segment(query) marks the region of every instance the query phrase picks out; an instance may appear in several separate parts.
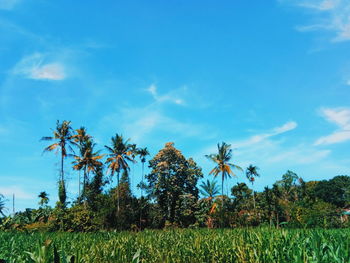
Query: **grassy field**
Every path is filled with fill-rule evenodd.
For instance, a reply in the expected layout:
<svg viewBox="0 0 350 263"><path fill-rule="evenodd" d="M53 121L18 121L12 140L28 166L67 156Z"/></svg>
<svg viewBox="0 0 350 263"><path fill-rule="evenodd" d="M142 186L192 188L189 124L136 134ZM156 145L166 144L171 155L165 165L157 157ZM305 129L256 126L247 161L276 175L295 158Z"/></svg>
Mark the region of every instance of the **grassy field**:
<svg viewBox="0 0 350 263"><path fill-rule="evenodd" d="M207 262L313 262L317 263L350 262L350 229L328 230L294 230L258 228L256 229L211 230L205 229L191 230L146 231L138 233L127 232L111 233L34 233L30 234L22 233L0 233L0 259L4 259L8 262L96 262Z"/></svg>

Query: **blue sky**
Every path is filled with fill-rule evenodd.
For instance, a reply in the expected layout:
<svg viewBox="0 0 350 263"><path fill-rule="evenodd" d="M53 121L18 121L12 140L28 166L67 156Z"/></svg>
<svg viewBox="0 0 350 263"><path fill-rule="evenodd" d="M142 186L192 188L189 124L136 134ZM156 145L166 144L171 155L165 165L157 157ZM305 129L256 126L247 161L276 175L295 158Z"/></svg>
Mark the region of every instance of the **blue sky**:
<svg viewBox="0 0 350 263"><path fill-rule="evenodd" d="M53 205L57 198L58 156L51 154L42 155L42 150L47 144L38 140L49 135L57 120L71 120L74 128L85 126L94 137L100 149L109 142L111 135L121 133L142 147L148 147L153 155L168 141L173 141L186 157L192 156L202 168L206 179L212 165L203 155L215 152L217 142L225 141L235 148L233 162L245 168L251 163L260 167L261 178L257 179L254 189L261 190L266 185L270 185L290 168L305 180L327 179L340 174L350 174L350 4L348 0L328 0L206 1L92 1L0 0L0 191L10 200L12 193L16 193L16 208L37 207L39 191L48 191ZM75 198L77 193L77 173L70 169L69 160L66 167L68 173L69 199ZM134 192L139 194L135 186L140 180L140 164L136 164L131 180ZM229 188L238 181L245 181L243 174L238 172L238 179L231 179L228 183Z"/></svg>

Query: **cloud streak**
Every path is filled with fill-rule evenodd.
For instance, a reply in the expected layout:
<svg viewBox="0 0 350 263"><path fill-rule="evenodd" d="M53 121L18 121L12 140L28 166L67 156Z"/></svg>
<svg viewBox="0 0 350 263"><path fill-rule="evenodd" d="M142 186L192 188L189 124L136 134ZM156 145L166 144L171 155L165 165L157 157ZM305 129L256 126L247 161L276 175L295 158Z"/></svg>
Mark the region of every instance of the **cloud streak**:
<svg viewBox="0 0 350 263"><path fill-rule="evenodd" d="M65 71L63 64L60 62L53 61L51 62L45 62L48 60L48 56L44 54L40 53L35 53L32 55L24 57L20 62L19 61L13 70L13 74L18 75L24 76L25 78L37 80L52 80L54 81L63 80L67 77Z"/></svg>
<svg viewBox="0 0 350 263"><path fill-rule="evenodd" d="M163 136L174 136L186 138L191 137L199 137L205 139L217 135L213 132L207 132L210 130L208 126L180 120L167 115L159 108L152 106L140 108L125 108L119 113L111 114L107 115L101 120L100 125L102 127L113 127L116 123L120 122L120 127L126 135L136 142L140 142L144 140L152 138L159 138L160 134ZM122 120L119 116L123 116Z"/></svg>
<svg viewBox="0 0 350 263"><path fill-rule="evenodd" d="M310 31L323 30L332 32L336 35L330 41L335 42L350 41L350 1L346 0L303 0L305 1L295 0L290 1L284 0L279 0L282 2L289 2L296 6L313 11L310 14L313 20L317 21L311 25L301 26L297 27L298 30L303 32Z"/></svg>
<svg viewBox="0 0 350 263"><path fill-rule="evenodd" d="M350 140L350 109L346 108L323 108L325 109L321 109L321 115L329 122L334 124L339 127L338 128L337 130L330 134L325 136L323 136L316 140L315 145L326 145L344 142Z"/></svg>
<svg viewBox="0 0 350 263"><path fill-rule="evenodd" d="M289 121L283 125L278 127L273 128L272 130L266 133L255 135L251 137L246 140L244 140L233 143L234 146L239 148L243 147L247 147L260 142L274 136L293 130L297 127L297 123L293 121Z"/></svg>
<svg viewBox="0 0 350 263"><path fill-rule="evenodd" d="M4 195L4 196L8 198L12 197L13 194L15 194L15 197L18 199L23 199L27 200L28 199L32 199L33 197L33 195L29 193L28 193L20 187L15 185L11 186L3 187L0 187L0 193Z"/></svg>
<svg viewBox="0 0 350 263"><path fill-rule="evenodd" d="M182 105L184 104L184 100L179 97L178 95L171 93L170 93L163 95L159 95L157 86L155 84L151 84L147 90L152 96L156 102L160 103L165 102L169 102L174 103L178 105Z"/></svg>

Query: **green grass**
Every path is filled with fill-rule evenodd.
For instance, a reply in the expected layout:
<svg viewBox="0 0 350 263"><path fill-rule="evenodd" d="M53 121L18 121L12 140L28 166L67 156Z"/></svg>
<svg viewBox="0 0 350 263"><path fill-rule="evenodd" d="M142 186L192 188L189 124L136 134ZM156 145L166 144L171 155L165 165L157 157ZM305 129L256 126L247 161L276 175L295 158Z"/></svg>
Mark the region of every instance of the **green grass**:
<svg viewBox="0 0 350 263"><path fill-rule="evenodd" d="M0 232L0 259L4 259L8 262L102 262L213 262L313 262L317 263L350 262L350 229L328 230L310 230L257 228L253 229L211 230L206 229L194 230L188 230L146 231L138 233L127 232L109 233L34 233L30 234L14 232L10 233ZM52 240L51 244L44 245L45 240Z"/></svg>

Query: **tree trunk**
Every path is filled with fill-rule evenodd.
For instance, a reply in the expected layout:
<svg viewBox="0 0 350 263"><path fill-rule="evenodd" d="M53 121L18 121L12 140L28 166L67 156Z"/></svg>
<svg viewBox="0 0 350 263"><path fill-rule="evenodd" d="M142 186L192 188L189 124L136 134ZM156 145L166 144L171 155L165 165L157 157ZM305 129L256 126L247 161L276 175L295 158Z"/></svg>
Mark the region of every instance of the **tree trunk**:
<svg viewBox="0 0 350 263"><path fill-rule="evenodd" d="M224 187L224 175L222 172L222 213L221 211L222 215L222 220L221 227L225 226L224 225L224 189L223 191Z"/></svg>
<svg viewBox="0 0 350 263"><path fill-rule="evenodd" d="M85 165L84 169L83 184L83 199L85 199L86 191L86 172L87 174L86 169L87 168Z"/></svg>
<svg viewBox="0 0 350 263"><path fill-rule="evenodd" d="M120 207L119 192L119 175L120 171L118 171L117 174L117 212L119 216Z"/></svg>
<svg viewBox="0 0 350 263"><path fill-rule="evenodd" d="M255 196L255 192L253 189L253 202L254 212L256 208Z"/></svg>
<svg viewBox="0 0 350 263"><path fill-rule="evenodd" d="M81 181L80 175L81 177L81 171L79 170L78 185L78 195L80 199L81 193L81 184L80 179Z"/></svg>
<svg viewBox="0 0 350 263"><path fill-rule="evenodd" d="M141 186L141 190L140 188L141 192L140 207L140 230L142 230L142 218L143 206L142 201L143 203L143 187L144 171L144 162L142 162L142 171Z"/></svg>
<svg viewBox="0 0 350 263"><path fill-rule="evenodd" d="M63 153L62 151L61 158L61 182L64 183L64 158Z"/></svg>

